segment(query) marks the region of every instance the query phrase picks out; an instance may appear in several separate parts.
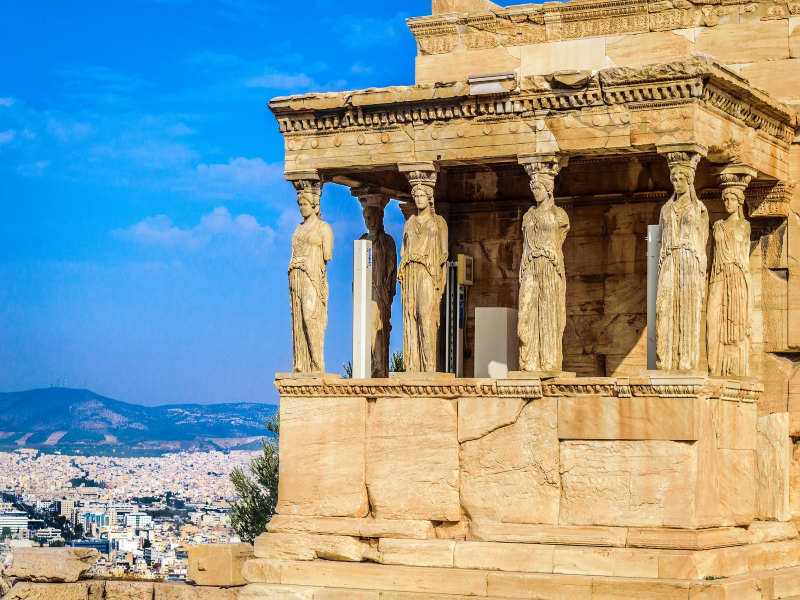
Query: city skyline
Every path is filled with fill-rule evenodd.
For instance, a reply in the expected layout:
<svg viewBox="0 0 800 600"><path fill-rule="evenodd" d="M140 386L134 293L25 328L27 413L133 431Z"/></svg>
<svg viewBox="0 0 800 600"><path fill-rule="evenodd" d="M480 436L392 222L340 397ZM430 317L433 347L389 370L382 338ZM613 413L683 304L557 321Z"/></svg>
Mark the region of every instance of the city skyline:
<svg viewBox="0 0 800 600"><path fill-rule="evenodd" d="M303 44L297 44L298 29L284 26L295 13L290 5L255 2L169 0L107 4L96 2L15 4L0 27L11 57L0 66L0 203L0 389L4 392L41 388L57 382L128 402L153 405L175 403L278 402L272 379L275 372L292 370L287 270L290 236L299 218L292 187L282 177L283 142L266 102L278 95L413 83L415 44L404 18L428 13L428 3L380 4L337 8L336 19L303 22ZM335 245L329 272L331 292L326 363L328 372L342 372L341 364L350 360L352 241L365 231L360 208L347 189L329 183L323 191L322 211L334 229ZM398 238L404 221L396 205L387 208L387 230ZM401 348L398 294L392 349ZM332 15L332 2L320 0L308 8Z"/></svg>

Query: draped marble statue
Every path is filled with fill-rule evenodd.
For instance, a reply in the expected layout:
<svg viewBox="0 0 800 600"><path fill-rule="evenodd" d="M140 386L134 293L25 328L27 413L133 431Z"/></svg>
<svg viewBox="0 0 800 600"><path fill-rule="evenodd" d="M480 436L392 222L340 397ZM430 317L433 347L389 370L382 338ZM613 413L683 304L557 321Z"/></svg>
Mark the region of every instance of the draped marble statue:
<svg viewBox="0 0 800 600"><path fill-rule="evenodd" d="M292 255L288 270L292 321L293 355L293 372L324 373L324 338L327 321L328 288L326 270L326 262L332 258L333 244L333 235L330 225L321 219L319 206L322 182L304 179L292 182L297 191L297 203L304 221L297 226L292 238Z"/></svg>
<svg viewBox="0 0 800 600"><path fill-rule="evenodd" d="M557 158L550 156L550 160L526 163L525 167L531 177L531 186L536 204L527 211L523 219L523 252L519 275L520 285L518 314L519 362L521 371L561 371L563 357L562 340L566 319L566 293L564 263L562 247L570 226L566 212L554 203L553 191L555 177L562 167Z"/></svg>
<svg viewBox="0 0 800 600"><path fill-rule="evenodd" d="M662 208L660 215L660 240L661 246L656 304L656 332L657 366L658 370L696 370L699 362L700 330L702 303L705 291L707 266L706 246L709 229L708 213L704 204L698 199L694 186L695 170L700 158L700 153L685 151L666 152L674 193Z"/></svg>
<svg viewBox="0 0 800 600"><path fill-rule="evenodd" d="M728 217L714 223L712 230L714 251L710 277L707 310L707 344L709 373L718 376L747 376L749 372L749 363L753 293L749 265L750 237L750 226L743 213L744 189L750 181L750 175L720 174L722 197Z"/></svg>
<svg viewBox="0 0 800 600"><path fill-rule="evenodd" d="M361 240L371 240L372 246L372 378L389 378L389 346L390 342L392 301L396 293L397 271L397 254L395 241L384 229L384 210L389 198L383 195L353 190L352 194L357 195L362 206L362 212L368 232L361 236Z"/></svg>
<svg viewBox="0 0 800 600"><path fill-rule="evenodd" d="M401 249L401 260L398 270L398 279L401 283L401 294L403 314L403 358L406 372L435 372L437 367L438 337L440 318L440 305L446 281L446 264L448 256L448 229L445 220L434 212L433 187L436 180L436 171L412 171L406 174L412 185L412 195L418 212L408 219L404 228Z"/></svg>

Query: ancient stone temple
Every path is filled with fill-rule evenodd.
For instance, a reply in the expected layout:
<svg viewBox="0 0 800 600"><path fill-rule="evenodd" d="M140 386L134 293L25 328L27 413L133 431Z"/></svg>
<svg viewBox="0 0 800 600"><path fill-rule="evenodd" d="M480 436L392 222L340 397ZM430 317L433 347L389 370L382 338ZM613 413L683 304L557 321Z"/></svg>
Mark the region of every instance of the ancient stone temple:
<svg viewBox="0 0 800 600"><path fill-rule="evenodd" d="M415 86L275 98L270 105L285 139L285 177L297 188L305 222L320 229L326 201L320 186L346 185L363 206L402 211L407 221L403 239L395 240L405 348L414 355L403 376L354 380L308 371L324 338L321 303L295 318L312 360L295 360L295 372L275 379L281 397L280 488L277 512L243 569L242 599L341 599L754 599L800 598L800 386L800 132L800 4L784 0L579 0L499 7L486 0L433 0L433 15L407 20L418 44ZM463 377L449 372L444 338L447 267L461 254L473 258L472 282L464 295ZM510 337L519 352L499 378L484 378L482 308L504 309L508 326L489 330ZM298 240L295 252L318 256L313 273L296 265L292 290L326 290L324 260L331 241L318 234ZM384 303L376 318L373 355L383 357L376 373L386 373L387 316L392 295L378 277L373 297ZM394 245L383 241L386 277L394 281ZM366 211L368 238L378 240L381 214Z"/></svg>

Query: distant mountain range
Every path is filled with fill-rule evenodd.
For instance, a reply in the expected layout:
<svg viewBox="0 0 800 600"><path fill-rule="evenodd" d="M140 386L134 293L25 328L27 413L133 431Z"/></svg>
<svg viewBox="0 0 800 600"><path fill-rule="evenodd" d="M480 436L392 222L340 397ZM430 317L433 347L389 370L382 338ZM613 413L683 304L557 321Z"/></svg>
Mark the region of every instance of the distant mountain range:
<svg viewBox="0 0 800 600"><path fill-rule="evenodd" d="M0 452L23 448L35 448L44 451L78 452L82 454L125 455L176 450L251 449L260 448L260 438L268 435L264 421L275 414L277 407L273 405L250 403L217 404L211 405L181 404L150 407L132 404L104 397L88 390L57 387L0 394Z"/></svg>

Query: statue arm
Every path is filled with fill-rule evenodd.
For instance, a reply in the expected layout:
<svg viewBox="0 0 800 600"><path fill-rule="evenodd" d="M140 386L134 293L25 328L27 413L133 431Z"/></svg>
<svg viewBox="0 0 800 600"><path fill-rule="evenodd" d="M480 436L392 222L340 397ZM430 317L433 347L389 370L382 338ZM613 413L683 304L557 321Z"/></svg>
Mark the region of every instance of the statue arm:
<svg viewBox="0 0 800 600"><path fill-rule="evenodd" d="M322 240L323 258L326 262L332 259L333 248L334 244L334 238L332 230L328 223L323 223L321 237L322 235Z"/></svg>

